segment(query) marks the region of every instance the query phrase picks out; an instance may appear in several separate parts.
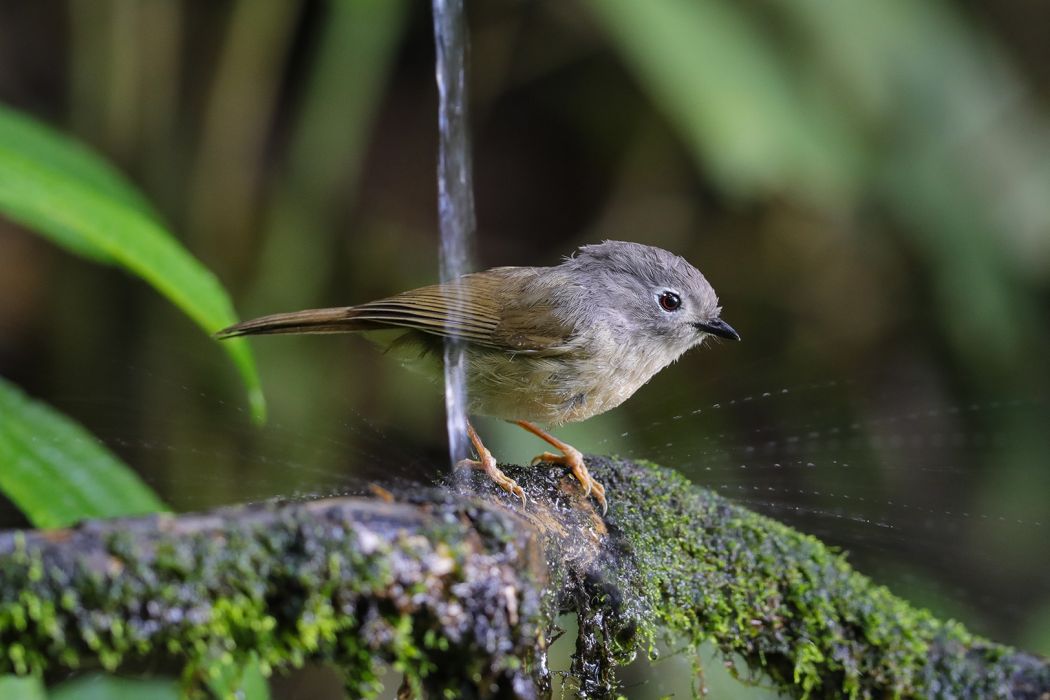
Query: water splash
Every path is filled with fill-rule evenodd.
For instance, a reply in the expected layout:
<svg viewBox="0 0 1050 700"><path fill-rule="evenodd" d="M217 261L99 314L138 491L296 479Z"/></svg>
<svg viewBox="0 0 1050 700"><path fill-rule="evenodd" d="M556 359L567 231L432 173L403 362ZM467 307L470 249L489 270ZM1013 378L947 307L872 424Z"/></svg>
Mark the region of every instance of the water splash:
<svg viewBox="0 0 1050 700"><path fill-rule="evenodd" d="M439 96L438 120L439 124L438 199L441 237L440 260L440 278L445 282L465 274L471 267L472 240L475 226L472 173L468 119L468 94L466 76L467 37L464 16L463 0L433 0L436 59L436 78ZM466 373L464 349L461 341L446 340L444 353L445 397L450 456L453 464L468 456L469 447L466 435L467 418Z"/></svg>

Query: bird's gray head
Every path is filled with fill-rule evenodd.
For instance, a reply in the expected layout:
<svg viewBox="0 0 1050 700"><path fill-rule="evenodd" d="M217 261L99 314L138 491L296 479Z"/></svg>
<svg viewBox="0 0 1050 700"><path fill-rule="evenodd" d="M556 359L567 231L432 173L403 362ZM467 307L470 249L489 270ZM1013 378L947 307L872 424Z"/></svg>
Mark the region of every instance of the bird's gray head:
<svg viewBox="0 0 1050 700"><path fill-rule="evenodd" d="M617 325L634 337L646 337L662 341L676 354L683 352L710 335L733 340L741 339L736 331L721 319L717 295L703 275L683 258L662 249L630 242L607 241L600 244L584 246L564 264L584 279L592 301L599 301L605 312L617 316Z"/></svg>

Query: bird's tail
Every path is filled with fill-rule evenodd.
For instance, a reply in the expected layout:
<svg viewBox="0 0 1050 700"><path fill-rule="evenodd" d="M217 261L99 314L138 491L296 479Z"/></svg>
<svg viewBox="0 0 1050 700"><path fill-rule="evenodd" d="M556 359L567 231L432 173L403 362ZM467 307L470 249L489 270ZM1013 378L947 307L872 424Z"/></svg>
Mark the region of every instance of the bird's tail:
<svg viewBox="0 0 1050 700"><path fill-rule="evenodd" d="M365 330L367 325L356 319L356 309L352 307L341 307L337 308L317 309L269 315L235 324L216 333L216 337L223 339L249 335L272 334L306 334L352 332Z"/></svg>

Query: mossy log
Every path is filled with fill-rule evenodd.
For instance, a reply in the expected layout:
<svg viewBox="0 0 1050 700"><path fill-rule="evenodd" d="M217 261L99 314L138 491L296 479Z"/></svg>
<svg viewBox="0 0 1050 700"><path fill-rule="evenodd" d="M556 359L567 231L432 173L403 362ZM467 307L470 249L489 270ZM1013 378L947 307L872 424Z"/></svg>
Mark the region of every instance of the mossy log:
<svg viewBox="0 0 1050 700"><path fill-rule="evenodd" d="M254 661L277 673L312 661L330 664L343 674L351 698L376 691L377 667L388 663L405 673L407 687L418 697L545 697L551 688L544 655L554 618L562 612L576 612L580 629L572 670L582 697L604 697L616 694L614 670L666 634L696 644L705 640L769 676L787 694L804 697L1050 698L1050 662L970 634L958 623L938 621L852 570L845 560L814 539L697 487L669 469L590 457L591 473L608 488L610 508L603 519L563 470L506 468L531 498L524 510L482 478L463 486L401 494L242 506L200 515L171 515L86 523L67 530L0 533L0 673L38 674L48 679L94 668L138 672L181 670L189 686L214 669Z"/></svg>

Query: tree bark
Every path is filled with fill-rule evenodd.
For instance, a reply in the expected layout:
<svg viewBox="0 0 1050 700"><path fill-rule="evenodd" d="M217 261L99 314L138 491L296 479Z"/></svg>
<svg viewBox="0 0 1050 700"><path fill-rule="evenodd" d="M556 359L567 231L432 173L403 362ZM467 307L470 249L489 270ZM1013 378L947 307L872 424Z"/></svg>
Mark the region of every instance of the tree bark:
<svg viewBox="0 0 1050 700"><path fill-rule="evenodd" d="M257 661L265 671L283 671L310 662L329 663L340 671L353 698L377 691L377 667L393 663L416 696L543 698L551 692L545 653L553 621L561 612L576 612L581 630L571 671L582 697L607 697L616 693L615 669L666 635L696 645L706 640L770 677L787 694L800 697L1049 698L1049 661L972 635L957 623L940 621L877 586L816 540L692 485L670 469L593 457L587 461L594 477L607 486L610 508L603 519L562 469L506 467L530 498L525 509L479 476L470 485L364 498L271 503L222 509L211 513L88 522L67 530L0 533L0 672L54 676L95 668L162 672L180 668L189 685L206 669Z"/></svg>

